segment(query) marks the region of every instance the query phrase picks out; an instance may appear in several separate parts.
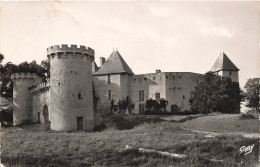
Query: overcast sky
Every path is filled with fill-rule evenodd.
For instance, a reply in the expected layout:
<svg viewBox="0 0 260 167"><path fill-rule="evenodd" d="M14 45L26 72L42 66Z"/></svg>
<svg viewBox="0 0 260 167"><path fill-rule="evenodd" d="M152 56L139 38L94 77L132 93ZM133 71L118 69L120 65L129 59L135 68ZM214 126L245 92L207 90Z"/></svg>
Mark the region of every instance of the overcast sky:
<svg viewBox="0 0 260 167"><path fill-rule="evenodd" d="M52 45L61 44L75 44L88 46L95 50L96 61L99 66L99 57L103 57L108 58L114 48L118 50L135 74L152 73L157 69L161 69L164 72L187 72L204 73L208 71L218 57L220 53L224 51L233 62L240 70L239 74L241 87L243 87L248 77L260 77L259 69L260 60L259 49L259 2L0 2L0 51L5 57L4 63L10 61L14 63L36 60L39 64L41 60L46 59L46 48Z"/></svg>

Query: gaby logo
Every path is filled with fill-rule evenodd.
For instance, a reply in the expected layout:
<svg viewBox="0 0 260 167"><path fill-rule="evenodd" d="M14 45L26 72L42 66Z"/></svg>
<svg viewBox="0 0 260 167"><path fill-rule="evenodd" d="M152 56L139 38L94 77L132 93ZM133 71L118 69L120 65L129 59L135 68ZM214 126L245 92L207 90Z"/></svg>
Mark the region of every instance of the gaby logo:
<svg viewBox="0 0 260 167"><path fill-rule="evenodd" d="M254 148L254 144L249 146L245 147L247 146L242 146L240 149L240 153L246 155L252 152L253 148Z"/></svg>

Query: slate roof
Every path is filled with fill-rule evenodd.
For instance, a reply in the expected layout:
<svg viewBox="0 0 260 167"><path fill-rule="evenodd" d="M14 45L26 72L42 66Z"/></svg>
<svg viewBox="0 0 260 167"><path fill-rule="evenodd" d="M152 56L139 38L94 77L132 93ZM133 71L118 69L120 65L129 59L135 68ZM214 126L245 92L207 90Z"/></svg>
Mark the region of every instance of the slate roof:
<svg viewBox="0 0 260 167"><path fill-rule="evenodd" d="M215 72L223 70L224 71L239 71L239 70L227 56L224 52L222 53L221 53L217 60L215 62L210 71Z"/></svg>
<svg viewBox="0 0 260 167"><path fill-rule="evenodd" d="M118 51L116 50L117 51L113 51L109 57L96 73L93 75L97 75L114 74L123 73L134 74L130 68L124 60Z"/></svg>

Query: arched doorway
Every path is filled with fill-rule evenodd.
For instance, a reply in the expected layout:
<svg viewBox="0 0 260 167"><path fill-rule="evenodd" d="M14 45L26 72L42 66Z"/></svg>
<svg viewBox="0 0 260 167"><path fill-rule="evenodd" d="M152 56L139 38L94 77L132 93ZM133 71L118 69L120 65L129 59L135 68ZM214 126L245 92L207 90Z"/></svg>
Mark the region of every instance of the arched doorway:
<svg viewBox="0 0 260 167"><path fill-rule="evenodd" d="M43 110L43 117L44 121L43 119L44 123L45 124L49 123L49 117L48 106L46 105L44 105Z"/></svg>

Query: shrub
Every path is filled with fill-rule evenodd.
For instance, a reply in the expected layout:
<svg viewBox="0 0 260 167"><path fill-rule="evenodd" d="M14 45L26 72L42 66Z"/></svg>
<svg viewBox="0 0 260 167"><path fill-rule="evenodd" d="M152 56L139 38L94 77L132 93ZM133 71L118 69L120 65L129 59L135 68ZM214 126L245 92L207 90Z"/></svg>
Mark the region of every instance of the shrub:
<svg viewBox="0 0 260 167"><path fill-rule="evenodd" d="M240 113L239 118L242 119L256 119L252 114L246 113Z"/></svg>
<svg viewBox="0 0 260 167"><path fill-rule="evenodd" d="M185 111L175 112L171 114L174 115L195 115L200 113L195 110L190 110L192 111L188 110L183 110Z"/></svg>
<svg viewBox="0 0 260 167"><path fill-rule="evenodd" d="M174 115L174 113L165 111L157 110L145 110L144 114L147 115Z"/></svg>
<svg viewBox="0 0 260 167"><path fill-rule="evenodd" d="M6 109L2 109L0 112L0 119L1 125L5 127L9 127L12 126L13 122L13 110L10 108Z"/></svg>
<svg viewBox="0 0 260 167"><path fill-rule="evenodd" d="M155 123L161 121L161 119L159 118L154 118L138 117L132 118L125 116L117 114L113 114L108 116L107 117L102 124L102 127L95 127L96 131L101 131L107 128L114 128L120 130L126 130L133 129L135 126L146 123Z"/></svg>

